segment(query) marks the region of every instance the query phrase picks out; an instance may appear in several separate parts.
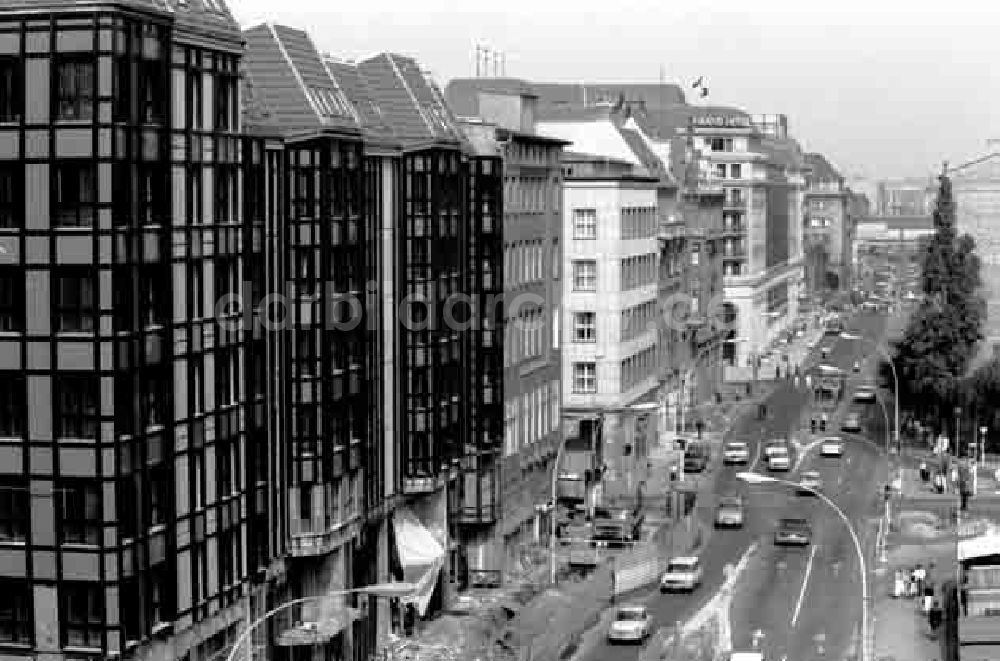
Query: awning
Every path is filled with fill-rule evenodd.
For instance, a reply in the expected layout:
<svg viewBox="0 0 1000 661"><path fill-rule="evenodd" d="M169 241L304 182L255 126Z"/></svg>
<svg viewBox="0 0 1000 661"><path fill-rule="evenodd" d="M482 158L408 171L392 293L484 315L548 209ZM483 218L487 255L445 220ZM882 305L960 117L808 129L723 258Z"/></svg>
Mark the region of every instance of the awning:
<svg viewBox="0 0 1000 661"><path fill-rule="evenodd" d="M404 604L414 603L421 617L425 614L445 560L445 551L443 546L413 512L404 507L396 510L393 517L393 526L400 563L403 569L404 581L414 583L417 587L413 595L402 600Z"/></svg>

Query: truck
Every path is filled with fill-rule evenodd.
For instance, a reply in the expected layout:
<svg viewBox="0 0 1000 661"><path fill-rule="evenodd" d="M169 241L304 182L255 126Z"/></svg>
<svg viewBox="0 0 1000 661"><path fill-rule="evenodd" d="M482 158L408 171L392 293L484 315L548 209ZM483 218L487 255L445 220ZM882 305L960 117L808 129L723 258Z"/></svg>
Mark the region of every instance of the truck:
<svg viewBox="0 0 1000 661"><path fill-rule="evenodd" d="M568 447L563 452L557 476L557 503L564 506L573 507L586 504L587 494L587 483L588 477L592 476L595 468L595 456L589 449L572 449Z"/></svg>
<svg viewBox="0 0 1000 661"><path fill-rule="evenodd" d="M604 541L618 543L634 542L640 539L644 518L642 513L643 501L643 491L640 485L631 490L620 476L614 476L610 479L606 479L603 484L601 503L594 508L592 523L593 527L592 538L596 541Z"/></svg>

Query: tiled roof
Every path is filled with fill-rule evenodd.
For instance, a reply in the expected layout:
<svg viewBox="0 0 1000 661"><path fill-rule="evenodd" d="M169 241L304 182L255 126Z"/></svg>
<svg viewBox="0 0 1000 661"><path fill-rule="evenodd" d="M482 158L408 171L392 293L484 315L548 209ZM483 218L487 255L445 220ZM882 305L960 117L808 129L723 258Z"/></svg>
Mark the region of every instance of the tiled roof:
<svg viewBox="0 0 1000 661"><path fill-rule="evenodd" d="M531 83L519 79L509 78L482 78L459 78L450 80L445 89L445 94L447 102L455 114L460 117L473 117L479 115L479 93L498 93L512 95L535 96Z"/></svg>
<svg viewBox="0 0 1000 661"><path fill-rule="evenodd" d="M313 130L329 129L348 132L360 132L361 125L354 108L332 79L310 37L303 31L284 26L264 24L243 31L246 42L245 68L250 74L261 105L269 110L271 121L282 130L289 133Z"/></svg>
<svg viewBox="0 0 1000 661"><path fill-rule="evenodd" d="M405 147L438 142L464 144L464 137L454 116L444 101L444 96L434 83L421 71L413 59L393 53L383 53L357 63L358 69L366 81L374 99L381 110L384 121Z"/></svg>
<svg viewBox="0 0 1000 661"><path fill-rule="evenodd" d="M807 180L812 181L839 181L843 179L840 174L821 153L808 153L804 155L806 167L808 167Z"/></svg>
<svg viewBox="0 0 1000 661"><path fill-rule="evenodd" d="M238 24L227 6L227 0L0 0L0 11L20 11L41 13L78 8L87 9L97 6L116 6L147 12L155 12L172 16L175 26L187 32L215 39L217 45L222 45L217 41L220 37L228 40L230 48L239 44L240 32Z"/></svg>
<svg viewBox="0 0 1000 661"><path fill-rule="evenodd" d="M337 60L328 57L323 59L330 75L348 100L352 103L364 129L366 135L377 140L388 140L394 137L393 132L383 115L381 108L377 102L373 93L356 63Z"/></svg>

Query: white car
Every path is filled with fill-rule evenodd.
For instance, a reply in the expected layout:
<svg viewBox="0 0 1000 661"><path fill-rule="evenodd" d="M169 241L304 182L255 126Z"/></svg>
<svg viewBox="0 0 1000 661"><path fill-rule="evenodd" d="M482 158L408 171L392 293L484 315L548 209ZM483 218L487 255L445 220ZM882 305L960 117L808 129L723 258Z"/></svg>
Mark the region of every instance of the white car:
<svg viewBox="0 0 1000 661"><path fill-rule="evenodd" d="M822 486L822 482L820 474L816 471L806 471L801 476L799 484L800 486L799 493L814 495L816 491L820 490Z"/></svg>
<svg viewBox="0 0 1000 661"><path fill-rule="evenodd" d="M875 387L870 385L861 385L856 388L853 398L855 402L872 402L876 401L877 396Z"/></svg>
<svg viewBox="0 0 1000 661"><path fill-rule="evenodd" d="M645 606L639 605L627 605L619 608L608 630L607 637L609 643L624 642L630 642L643 643L651 634L652 627L651 619Z"/></svg>
<svg viewBox="0 0 1000 661"><path fill-rule="evenodd" d="M730 441L725 444L723 451L723 460L725 464L745 464L749 462L750 458L750 453L748 444L744 441Z"/></svg>
<svg viewBox="0 0 1000 661"><path fill-rule="evenodd" d="M702 583L703 569L699 558L691 556L673 558L669 561L665 572L660 581L660 591L665 593L671 591L693 591Z"/></svg>
<svg viewBox="0 0 1000 661"><path fill-rule="evenodd" d="M790 454L787 447L782 446L767 457L767 461L768 469L772 471L788 471L791 467L791 461Z"/></svg>
<svg viewBox="0 0 1000 661"><path fill-rule="evenodd" d="M763 653L759 652L735 652L735 651L730 654L728 661L765 661Z"/></svg>
<svg viewBox="0 0 1000 661"><path fill-rule="evenodd" d="M841 424L841 430L849 432L860 432L861 428L860 415L855 412L849 412Z"/></svg>
<svg viewBox="0 0 1000 661"><path fill-rule="evenodd" d="M787 445L785 440L781 439L775 439L767 442L764 448L764 453L765 459L769 459L774 454L783 451L787 451Z"/></svg>
<svg viewBox="0 0 1000 661"><path fill-rule="evenodd" d="M841 457L844 453L844 444L841 438L837 437L827 437L822 440L820 446L820 455L824 457Z"/></svg>

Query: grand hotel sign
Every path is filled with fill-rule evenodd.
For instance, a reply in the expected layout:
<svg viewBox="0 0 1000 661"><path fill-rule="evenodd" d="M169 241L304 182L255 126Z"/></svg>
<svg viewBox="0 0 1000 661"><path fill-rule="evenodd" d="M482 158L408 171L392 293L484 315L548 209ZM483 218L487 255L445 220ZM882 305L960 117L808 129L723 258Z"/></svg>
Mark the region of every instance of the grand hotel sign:
<svg viewBox="0 0 1000 661"><path fill-rule="evenodd" d="M710 128L750 128L750 122L749 117L737 115L703 115L692 117L692 124L697 127Z"/></svg>

